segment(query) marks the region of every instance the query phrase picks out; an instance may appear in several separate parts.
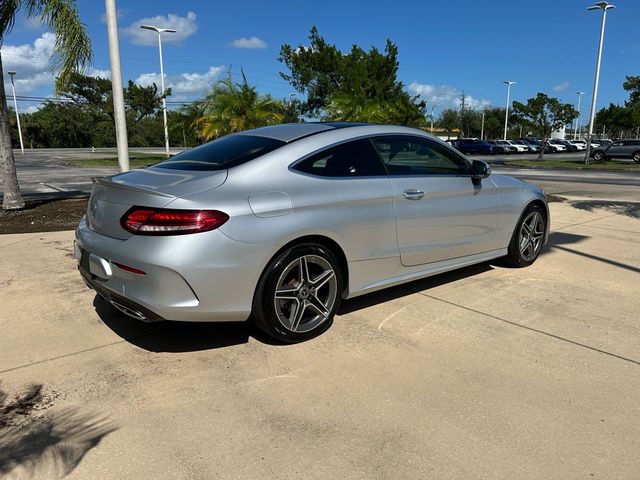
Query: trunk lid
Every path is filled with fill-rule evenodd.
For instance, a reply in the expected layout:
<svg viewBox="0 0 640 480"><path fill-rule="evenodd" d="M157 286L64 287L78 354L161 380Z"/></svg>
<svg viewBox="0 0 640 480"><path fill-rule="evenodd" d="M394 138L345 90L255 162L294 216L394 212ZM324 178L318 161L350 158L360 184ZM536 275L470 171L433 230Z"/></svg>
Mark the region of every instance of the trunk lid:
<svg viewBox="0 0 640 480"><path fill-rule="evenodd" d="M164 207L178 198L218 187L223 184L227 177L227 171L186 171L162 169L141 169L109 177L92 178L93 183L91 195L87 209L87 224L90 229L100 234L114 238L123 239L129 238L132 234L121 227L120 222L123 215L133 206L160 208Z"/></svg>

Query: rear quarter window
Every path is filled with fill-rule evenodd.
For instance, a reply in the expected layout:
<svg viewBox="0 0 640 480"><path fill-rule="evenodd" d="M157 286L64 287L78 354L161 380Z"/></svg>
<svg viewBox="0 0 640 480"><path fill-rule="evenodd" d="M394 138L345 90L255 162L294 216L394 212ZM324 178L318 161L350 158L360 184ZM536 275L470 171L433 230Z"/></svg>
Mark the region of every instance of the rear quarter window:
<svg viewBox="0 0 640 480"><path fill-rule="evenodd" d="M235 134L223 137L181 153L150 168L157 168L196 171L211 171L228 169L245 163L284 146L286 142L270 138L250 135Z"/></svg>

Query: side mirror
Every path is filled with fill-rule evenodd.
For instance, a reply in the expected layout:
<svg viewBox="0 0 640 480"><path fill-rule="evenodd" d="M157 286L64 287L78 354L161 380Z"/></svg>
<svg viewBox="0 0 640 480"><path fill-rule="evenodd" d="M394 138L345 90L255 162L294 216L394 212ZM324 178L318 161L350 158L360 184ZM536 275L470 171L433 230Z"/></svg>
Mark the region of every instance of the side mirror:
<svg viewBox="0 0 640 480"><path fill-rule="evenodd" d="M473 160L472 162L471 175L473 180L480 180L487 177L491 174L491 167L485 162L481 160Z"/></svg>

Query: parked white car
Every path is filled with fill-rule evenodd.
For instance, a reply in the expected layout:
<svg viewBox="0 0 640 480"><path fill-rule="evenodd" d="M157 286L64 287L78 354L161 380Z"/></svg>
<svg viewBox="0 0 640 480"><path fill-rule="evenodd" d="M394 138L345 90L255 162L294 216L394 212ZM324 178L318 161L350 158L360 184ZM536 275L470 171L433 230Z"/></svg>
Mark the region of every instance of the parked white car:
<svg viewBox="0 0 640 480"><path fill-rule="evenodd" d="M565 152L568 148L564 145L555 141L555 139L550 139L547 141L553 153L560 152Z"/></svg>
<svg viewBox="0 0 640 480"><path fill-rule="evenodd" d="M586 143L585 143L582 141L567 140L570 144L575 146L576 148L577 146L578 151L582 151L586 150Z"/></svg>
<svg viewBox="0 0 640 480"><path fill-rule="evenodd" d="M519 143L513 140L506 140L507 143L515 147L516 148L518 153L525 153L530 151L529 147L523 143Z"/></svg>

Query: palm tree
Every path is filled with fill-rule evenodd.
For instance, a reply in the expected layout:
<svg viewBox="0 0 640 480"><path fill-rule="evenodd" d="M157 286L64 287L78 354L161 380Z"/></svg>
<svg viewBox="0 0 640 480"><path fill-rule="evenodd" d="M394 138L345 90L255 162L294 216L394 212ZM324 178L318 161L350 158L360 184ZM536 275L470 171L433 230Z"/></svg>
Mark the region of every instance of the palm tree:
<svg viewBox="0 0 640 480"><path fill-rule="evenodd" d="M57 71L56 88L61 88L67 84L73 72L83 68L90 62L92 54L90 40L84 26L80 20L75 0L13 0L9 1L0 1L0 48L5 37L13 28L16 16L20 10L27 18L37 18L56 34L55 52L51 59L52 70ZM20 193L11 143L8 115L7 99L4 86L4 76L2 66L2 58L0 52L0 162L2 166L3 182L3 209L7 210L24 208L24 202Z"/></svg>
<svg viewBox="0 0 640 480"><path fill-rule="evenodd" d="M204 105L204 114L194 122L202 138L208 140L239 131L281 123L284 117L284 105L270 96L258 94L255 87L249 86L246 77L242 71L243 83L234 83L229 72L228 78L217 82L206 97Z"/></svg>

